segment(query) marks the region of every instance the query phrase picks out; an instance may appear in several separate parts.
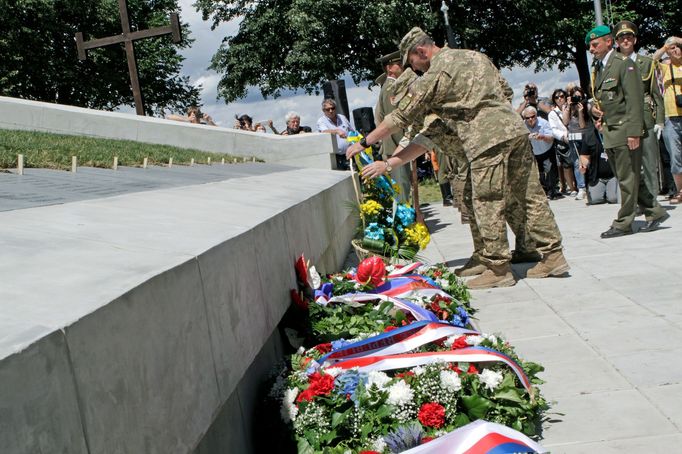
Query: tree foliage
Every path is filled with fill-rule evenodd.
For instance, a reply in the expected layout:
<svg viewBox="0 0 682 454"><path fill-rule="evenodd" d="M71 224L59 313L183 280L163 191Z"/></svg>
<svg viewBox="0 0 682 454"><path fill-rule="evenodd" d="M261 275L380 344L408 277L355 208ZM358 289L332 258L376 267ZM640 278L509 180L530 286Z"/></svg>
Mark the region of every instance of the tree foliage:
<svg viewBox="0 0 682 454"><path fill-rule="evenodd" d="M438 43L444 42L446 34L441 8L441 0L426 1L296 0L229 1L221 0L197 0L195 5L202 13L205 20L211 19L214 25L240 19L238 34L225 38L212 61L212 68L222 74L218 95L229 102L244 97L249 86L258 86L264 97L280 95L282 90L301 88L308 93L317 92L324 81L339 78L348 72L356 83L373 79L382 71L375 61L377 56L395 51L401 38L412 26L419 26L431 34ZM488 0L472 1L452 0L447 2L450 22L458 41L457 45L485 52L499 67L534 66L539 70L556 64L562 70L575 64L584 86L590 78L583 36L595 25L593 0L573 0L546 2L523 0ZM630 19L639 24L641 32L640 43L646 47L659 46L667 35L680 30L679 0L618 2L613 8L613 20Z"/></svg>
<svg viewBox="0 0 682 454"><path fill-rule="evenodd" d="M85 2L74 0L0 0L0 27L3 31L0 42L0 95L100 109L112 110L122 105L134 106L125 51L122 44L90 50L86 61L78 61L75 32L82 31L86 40L121 34L121 26L117 0L93 0ZM147 114L159 113L166 109L182 110L199 100L199 89L190 84L189 77L179 75L183 58L177 50L189 46L192 40L185 37L190 31L183 27L183 42L178 45L173 44L170 35L136 41L135 47L139 76ZM168 24L170 12L179 10L177 0L128 0L131 29L140 30Z"/></svg>

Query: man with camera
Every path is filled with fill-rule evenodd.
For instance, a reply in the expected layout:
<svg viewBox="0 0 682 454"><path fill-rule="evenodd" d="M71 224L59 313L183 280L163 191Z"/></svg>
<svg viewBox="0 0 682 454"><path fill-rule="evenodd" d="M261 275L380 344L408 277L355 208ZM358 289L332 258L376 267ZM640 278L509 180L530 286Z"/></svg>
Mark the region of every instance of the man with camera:
<svg viewBox="0 0 682 454"><path fill-rule="evenodd" d="M638 29L634 23L625 20L616 24L614 29L619 52L633 61L639 68L642 81L642 86L644 95L643 114L645 133L642 139L642 177L649 192L655 196L659 192L658 173L659 142L663 129L665 113L662 95L656 84L656 79L654 75L654 66L652 58L635 52Z"/></svg>
<svg viewBox="0 0 682 454"><path fill-rule="evenodd" d="M526 107L535 107L539 117L548 120L548 114L551 110L551 106L546 102L538 97L538 91L537 86L533 83L529 83L524 87L523 99L515 111L521 115L523 111Z"/></svg>
<svg viewBox="0 0 682 454"><path fill-rule="evenodd" d="M659 204L640 177L642 156L641 141L644 126L643 119L643 107L644 99L641 77L638 67L631 59L613 50L614 40L609 27L602 24L588 32L585 40L594 59L594 71L592 81L592 89L597 113L602 119L603 145L618 181L621 193L621 207L616 218L609 229L601 234L601 238L613 238L633 233L632 226L638 204L646 216L646 224L638 231L647 232L656 230L669 216Z"/></svg>

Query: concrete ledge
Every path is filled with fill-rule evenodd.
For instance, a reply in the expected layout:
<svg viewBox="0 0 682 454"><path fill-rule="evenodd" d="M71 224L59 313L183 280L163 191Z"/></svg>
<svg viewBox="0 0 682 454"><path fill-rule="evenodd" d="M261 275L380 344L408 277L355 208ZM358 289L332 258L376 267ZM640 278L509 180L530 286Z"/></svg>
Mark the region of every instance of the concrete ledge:
<svg viewBox="0 0 682 454"><path fill-rule="evenodd" d="M89 453L176 453L201 452L211 446L230 446L229 452L248 452L252 445L243 436L251 432L253 402L259 378L281 351L275 329L289 303L288 289L295 286L293 261L303 251L325 272L341 268L356 223L344 202L353 199L352 184L346 173L305 169L279 170L275 173L53 206L0 212L0 276L0 413L0 451L20 454L40 452ZM239 421L226 426L220 421Z"/></svg>
<svg viewBox="0 0 682 454"><path fill-rule="evenodd" d="M333 136L319 133L303 134L289 137L271 134L255 133L228 128L191 124L150 117L142 117L131 114L103 111L0 96L0 128L37 131L115 139L131 140L156 144L170 145L210 152L231 154L241 156L254 156L269 162L309 168L332 169L336 165L333 154L337 146Z"/></svg>

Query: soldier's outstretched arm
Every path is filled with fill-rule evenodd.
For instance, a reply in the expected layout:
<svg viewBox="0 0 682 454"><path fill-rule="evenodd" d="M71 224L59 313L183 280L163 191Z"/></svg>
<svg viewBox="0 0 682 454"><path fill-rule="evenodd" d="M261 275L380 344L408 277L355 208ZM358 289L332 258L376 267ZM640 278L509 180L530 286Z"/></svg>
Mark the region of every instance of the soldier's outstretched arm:
<svg viewBox="0 0 682 454"><path fill-rule="evenodd" d="M350 159L355 155L359 153L364 149L398 131L398 127L393 126L393 124L384 120L376 128L360 141L352 144L346 151L346 158Z"/></svg>

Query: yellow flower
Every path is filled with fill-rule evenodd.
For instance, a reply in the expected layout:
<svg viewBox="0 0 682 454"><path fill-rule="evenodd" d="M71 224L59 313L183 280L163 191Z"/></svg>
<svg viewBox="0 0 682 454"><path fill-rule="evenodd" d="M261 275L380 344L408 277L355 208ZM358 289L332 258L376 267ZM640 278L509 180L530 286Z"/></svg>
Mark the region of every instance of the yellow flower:
<svg viewBox="0 0 682 454"><path fill-rule="evenodd" d="M376 201L370 199L360 205L360 208L363 215L373 216L377 214L384 209L381 204Z"/></svg>
<svg viewBox="0 0 682 454"><path fill-rule="evenodd" d="M430 241L430 235L428 230L423 223L415 223L405 229L405 233L406 243L410 245L418 246L420 250L425 248Z"/></svg>

